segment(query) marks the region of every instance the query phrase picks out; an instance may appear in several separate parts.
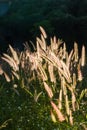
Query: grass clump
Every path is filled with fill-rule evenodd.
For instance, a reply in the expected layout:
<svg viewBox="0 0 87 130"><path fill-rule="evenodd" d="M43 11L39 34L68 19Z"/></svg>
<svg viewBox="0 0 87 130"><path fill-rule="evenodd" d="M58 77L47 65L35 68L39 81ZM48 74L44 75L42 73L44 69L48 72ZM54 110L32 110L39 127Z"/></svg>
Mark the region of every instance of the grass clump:
<svg viewBox="0 0 87 130"><path fill-rule="evenodd" d="M7 100L9 101L14 100L14 102L9 105L14 105L15 111L14 109L15 113L11 112L11 109L7 110L12 113L7 117L12 119L12 121L11 125L16 124L16 128L11 128L14 129L18 128L22 129L42 129L48 130L49 128L54 130L57 129L61 130L66 127L66 128L70 130L87 129L87 113L86 108L87 104L86 99L87 101L86 75L87 77L86 68L86 57L85 48L84 44L82 47L82 51L80 55L80 57L78 53L78 44L74 42L74 48L69 52L67 51L66 44L54 36L53 38L50 38L50 44L51 45L47 46L46 38L47 40L47 35L45 31L41 26L40 28L41 34L41 38L37 37L36 40L36 47L34 52L31 52L29 47L27 43L25 46L25 50L21 52L18 52L9 45L10 54L5 54L1 57L2 63L0 66L1 81L2 87L2 91L5 89L12 91L11 98ZM19 114L20 118L16 120L15 112L18 116ZM5 116L2 120L2 121L7 120ZM25 127L23 127L22 123L23 123ZM3 80L4 82L6 84L3 84ZM37 119L35 118L33 117L37 117ZM5 100L4 98L3 101ZM17 102L18 104L15 103ZM2 116L3 118L3 113Z"/></svg>

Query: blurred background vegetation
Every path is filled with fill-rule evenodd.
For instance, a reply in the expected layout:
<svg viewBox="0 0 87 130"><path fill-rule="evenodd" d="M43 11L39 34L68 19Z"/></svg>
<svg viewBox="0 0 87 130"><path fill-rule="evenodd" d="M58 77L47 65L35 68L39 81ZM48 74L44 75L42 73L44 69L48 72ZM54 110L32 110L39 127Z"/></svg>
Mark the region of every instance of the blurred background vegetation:
<svg viewBox="0 0 87 130"><path fill-rule="evenodd" d="M38 28L40 25L43 26L49 36L51 36L55 35L59 38L63 39L67 44L67 46L71 47L73 46L73 42L75 41L79 43L79 45L85 44L86 46L87 38L87 0L82 0L84 1L78 0L73 0L75 1L69 0L43 0L45 1L37 0L0 0L0 50L3 51L8 47L8 44L11 44L15 47L22 48L22 43L30 40L35 41L35 38L38 34Z"/></svg>

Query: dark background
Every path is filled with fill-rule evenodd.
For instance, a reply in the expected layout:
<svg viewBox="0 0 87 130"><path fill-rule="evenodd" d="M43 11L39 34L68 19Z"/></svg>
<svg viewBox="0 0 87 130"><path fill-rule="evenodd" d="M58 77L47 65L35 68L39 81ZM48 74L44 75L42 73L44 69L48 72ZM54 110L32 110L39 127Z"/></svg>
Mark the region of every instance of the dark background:
<svg viewBox="0 0 87 130"><path fill-rule="evenodd" d="M0 52L4 52L8 48L8 44L10 44L14 47L21 49L23 48L23 45L22 45L25 41L29 41L32 40L35 44L35 38L40 34L39 30L39 26L43 26L46 31L48 35L48 37L56 35L56 36L66 42L68 48L71 49L73 46L74 41L78 42L79 47L81 48L81 47L84 43L86 47L87 45L87 0L41 0L0 0Z"/></svg>

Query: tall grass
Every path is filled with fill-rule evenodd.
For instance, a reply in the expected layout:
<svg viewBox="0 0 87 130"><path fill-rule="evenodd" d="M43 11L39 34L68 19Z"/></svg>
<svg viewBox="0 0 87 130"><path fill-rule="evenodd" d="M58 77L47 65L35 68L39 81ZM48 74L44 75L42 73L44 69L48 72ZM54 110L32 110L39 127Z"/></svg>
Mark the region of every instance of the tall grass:
<svg viewBox="0 0 87 130"><path fill-rule="evenodd" d="M61 123L68 122L71 126L75 125L76 121L75 113L79 111L80 111L82 104L83 106L84 96L86 96L87 90L87 89L82 86L86 77L86 60L85 47L83 44L82 49L81 56L79 56L78 51L78 44L74 42L74 47L70 52L70 54L67 50L66 45L63 41L56 38L56 35L52 38L50 38L50 45L48 46L46 41L47 37L47 35L45 31L41 26L40 28L41 34L41 38L37 37L36 40L36 48L34 52L31 52L28 45L25 45L25 50L21 52L18 52L14 50L10 44L9 46L10 54L5 54L1 57L3 64L0 65L0 74L6 81L7 82L11 82L15 92L18 93L17 88L18 87L20 87L30 94L34 98L35 102L37 102L41 95L43 91L43 87L47 94L47 95L49 99L49 104L51 107L50 111L52 120L54 122L63 122ZM33 92L30 86L33 82L34 81L38 82L41 87L41 91L38 92L38 85L33 86ZM87 129L86 125L87 125L85 122L80 124L85 130ZM7 68L3 68L6 64ZM85 113L85 119L86 117L87 113Z"/></svg>

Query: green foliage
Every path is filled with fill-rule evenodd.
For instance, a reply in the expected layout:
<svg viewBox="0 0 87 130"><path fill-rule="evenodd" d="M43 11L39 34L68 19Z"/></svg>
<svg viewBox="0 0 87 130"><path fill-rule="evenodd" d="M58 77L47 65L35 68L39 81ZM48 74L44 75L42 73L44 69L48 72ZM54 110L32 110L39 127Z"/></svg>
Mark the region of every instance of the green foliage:
<svg viewBox="0 0 87 130"><path fill-rule="evenodd" d="M6 120L7 122L6 129L5 127L1 130L20 130L18 129L25 130L30 130L34 129L36 130L41 129L48 130L52 129L53 130L61 130L65 129L70 130L80 130L84 128L80 125L82 125L86 124L87 117L83 116L83 115L82 111L87 110L86 105L84 105L83 109L82 107L80 112L78 112L74 113L75 118L75 122L74 126L70 126L69 124L65 122L61 123L54 123L51 121L50 112L50 107L48 103L49 102L49 98L48 100L47 97L45 93L42 94L37 103L26 93L22 89L18 89L20 95L17 95L11 87L12 86L7 85L7 82L4 87L3 85L2 91L0 91L0 127Z"/></svg>

